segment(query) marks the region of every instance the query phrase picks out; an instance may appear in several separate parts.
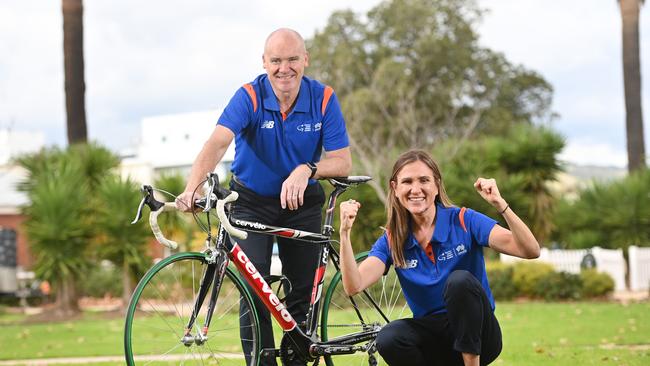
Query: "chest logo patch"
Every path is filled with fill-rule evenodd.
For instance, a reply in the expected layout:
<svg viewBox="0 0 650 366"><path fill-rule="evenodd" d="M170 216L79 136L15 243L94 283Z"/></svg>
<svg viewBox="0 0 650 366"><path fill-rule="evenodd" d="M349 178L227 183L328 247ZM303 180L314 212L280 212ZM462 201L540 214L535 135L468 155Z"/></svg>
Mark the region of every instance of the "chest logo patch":
<svg viewBox="0 0 650 366"><path fill-rule="evenodd" d="M312 125L308 123L304 123L306 124L301 124L297 126L297 130L301 132L311 132L312 130Z"/></svg>
<svg viewBox="0 0 650 366"><path fill-rule="evenodd" d="M264 121L261 125L261 128L264 129L273 129L274 127L275 122L272 120L266 120L268 121Z"/></svg>
<svg viewBox="0 0 650 366"><path fill-rule="evenodd" d="M443 261L450 260L455 257L458 257L467 253L467 249L466 247L463 243L459 243L455 248L442 251L438 256L437 260L441 262Z"/></svg>

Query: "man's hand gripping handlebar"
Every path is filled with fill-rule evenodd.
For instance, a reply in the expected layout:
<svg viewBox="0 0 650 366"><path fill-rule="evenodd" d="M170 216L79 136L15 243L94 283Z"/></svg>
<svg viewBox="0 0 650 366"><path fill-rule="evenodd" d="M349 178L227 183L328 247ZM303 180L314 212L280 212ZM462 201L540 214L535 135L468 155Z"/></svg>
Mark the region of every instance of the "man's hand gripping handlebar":
<svg viewBox="0 0 650 366"><path fill-rule="evenodd" d="M240 239L246 239L247 233L232 226L225 212L225 204L231 202L238 200L238 193L218 186L217 174L209 174L208 179L210 186L208 197L196 200L193 204L197 207L203 208L203 212L209 213L210 209L214 208L219 219L225 230L233 237ZM134 224L141 219L144 205L147 205L151 211L149 217L149 224L155 237L159 243L171 249L175 249L179 246L175 241L165 238L157 222L159 214L166 211L174 211L179 210L174 202L169 202L165 203L155 200L153 193L153 188L148 185L143 185L141 189L144 197L140 203L135 218L130 224Z"/></svg>

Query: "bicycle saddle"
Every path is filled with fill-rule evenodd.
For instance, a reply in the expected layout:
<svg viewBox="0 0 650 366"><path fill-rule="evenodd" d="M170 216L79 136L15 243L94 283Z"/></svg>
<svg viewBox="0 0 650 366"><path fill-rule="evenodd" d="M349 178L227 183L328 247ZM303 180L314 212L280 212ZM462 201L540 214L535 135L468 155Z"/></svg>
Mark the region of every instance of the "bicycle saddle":
<svg viewBox="0 0 650 366"><path fill-rule="evenodd" d="M337 177L329 178L328 180L333 186L337 187L346 188L355 185L361 184L367 182L373 178L369 176L349 176L347 177Z"/></svg>

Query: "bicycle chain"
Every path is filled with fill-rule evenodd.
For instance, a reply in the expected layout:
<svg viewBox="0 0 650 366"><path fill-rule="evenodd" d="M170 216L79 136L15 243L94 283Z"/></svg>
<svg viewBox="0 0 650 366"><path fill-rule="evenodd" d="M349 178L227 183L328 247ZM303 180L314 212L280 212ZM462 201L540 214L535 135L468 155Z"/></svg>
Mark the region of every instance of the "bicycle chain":
<svg viewBox="0 0 650 366"><path fill-rule="evenodd" d="M328 324L328 327L361 327L368 326L367 324Z"/></svg>

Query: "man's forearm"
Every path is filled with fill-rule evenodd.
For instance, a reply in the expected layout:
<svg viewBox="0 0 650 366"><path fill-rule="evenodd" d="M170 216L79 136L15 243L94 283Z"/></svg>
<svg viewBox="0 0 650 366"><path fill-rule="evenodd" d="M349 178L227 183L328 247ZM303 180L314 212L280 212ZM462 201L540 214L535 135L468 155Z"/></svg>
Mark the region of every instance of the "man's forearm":
<svg viewBox="0 0 650 366"><path fill-rule="evenodd" d="M192 166L191 170L185 190L186 191L194 191L199 184L203 181L208 173L214 171L216 166L222 158L227 148L221 148L207 141L195 160Z"/></svg>
<svg viewBox="0 0 650 366"><path fill-rule="evenodd" d="M351 169L351 157L349 148L334 151L326 154L325 157L316 164L317 168L314 178L341 177L349 176Z"/></svg>

